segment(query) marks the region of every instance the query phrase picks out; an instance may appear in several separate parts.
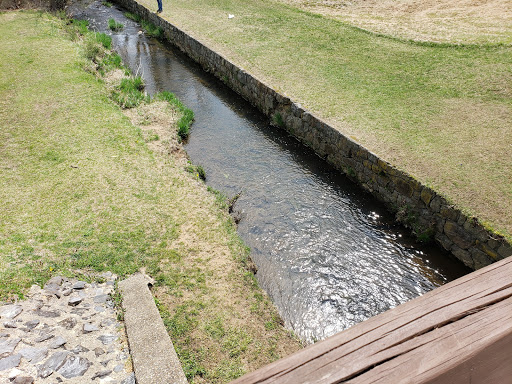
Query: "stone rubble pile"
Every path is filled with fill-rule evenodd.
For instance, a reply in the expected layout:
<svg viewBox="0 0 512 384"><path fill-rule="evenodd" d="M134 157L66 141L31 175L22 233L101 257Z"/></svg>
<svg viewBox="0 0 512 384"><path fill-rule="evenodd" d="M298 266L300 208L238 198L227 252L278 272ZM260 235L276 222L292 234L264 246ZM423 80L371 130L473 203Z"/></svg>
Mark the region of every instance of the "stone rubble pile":
<svg viewBox="0 0 512 384"><path fill-rule="evenodd" d="M86 383L135 384L135 377L133 373L123 324L118 321L112 298L116 276L109 272L100 275L104 283L87 283L83 281L71 280L58 276L52 278L43 288L33 285L26 300L13 304L0 305L0 384L29 384Z"/></svg>

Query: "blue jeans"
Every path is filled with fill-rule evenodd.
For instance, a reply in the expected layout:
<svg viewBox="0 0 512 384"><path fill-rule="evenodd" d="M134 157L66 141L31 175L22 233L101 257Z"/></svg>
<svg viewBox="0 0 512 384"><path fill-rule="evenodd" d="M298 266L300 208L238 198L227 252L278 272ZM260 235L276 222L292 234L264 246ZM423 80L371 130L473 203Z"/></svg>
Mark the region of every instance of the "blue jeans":
<svg viewBox="0 0 512 384"><path fill-rule="evenodd" d="M162 10L162 0L157 0L158 6L158 11L161 12Z"/></svg>

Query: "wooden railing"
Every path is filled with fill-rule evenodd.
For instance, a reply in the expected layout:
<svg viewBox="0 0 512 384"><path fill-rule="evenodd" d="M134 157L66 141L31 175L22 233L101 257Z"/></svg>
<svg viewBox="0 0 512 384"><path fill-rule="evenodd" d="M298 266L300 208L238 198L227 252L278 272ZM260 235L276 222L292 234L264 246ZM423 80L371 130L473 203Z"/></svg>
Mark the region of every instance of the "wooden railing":
<svg viewBox="0 0 512 384"><path fill-rule="evenodd" d="M356 325L327 339L235 380L232 384L269 383L393 383L508 384L512 384L512 256L451 282L424 295Z"/></svg>

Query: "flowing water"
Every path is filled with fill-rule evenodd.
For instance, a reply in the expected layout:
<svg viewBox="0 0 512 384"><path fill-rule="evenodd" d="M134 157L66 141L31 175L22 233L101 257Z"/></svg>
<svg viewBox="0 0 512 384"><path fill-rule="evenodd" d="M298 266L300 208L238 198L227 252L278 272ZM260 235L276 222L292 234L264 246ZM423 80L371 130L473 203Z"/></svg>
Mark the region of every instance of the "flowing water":
<svg viewBox="0 0 512 384"><path fill-rule="evenodd" d="M193 162L205 167L208 184L231 197L242 189L242 194L235 206L242 218L238 228L239 233L251 250L251 255L258 268L257 279L273 300L286 323L303 339L312 340L322 339L428 291L468 272L462 265L435 247L418 246L401 228L394 225L392 216L375 200L286 133L269 125L269 120L174 48L144 35L138 24L123 17L123 11L94 2L73 10L77 17L88 19L92 28L112 35L114 47L132 70L143 76L149 94L165 90L173 92L194 112L196 117L186 149ZM109 17L125 25L123 32L111 33L106 27Z"/></svg>

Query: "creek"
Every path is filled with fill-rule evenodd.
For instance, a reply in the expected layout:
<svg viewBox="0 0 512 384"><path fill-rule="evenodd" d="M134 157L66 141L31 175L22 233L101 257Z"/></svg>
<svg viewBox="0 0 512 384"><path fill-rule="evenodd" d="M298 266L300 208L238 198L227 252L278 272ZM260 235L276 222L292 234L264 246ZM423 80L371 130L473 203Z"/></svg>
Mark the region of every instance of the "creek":
<svg viewBox="0 0 512 384"><path fill-rule="evenodd" d="M436 247L417 244L404 229L396 225L393 216L377 201L284 131L271 126L267 118L212 76L206 73L176 48L145 35L138 24L126 18L120 8L103 6L99 0L91 3L76 3L70 8L75 17L89 20L91 29L112 35L114 49L122 56L125 65L144 78L147 92L151 94L165 90L175 93L195 114L190 137L185 147L193 163L203 165L207 176L207 184L230 197L243 190L234 208L241 220L238 226L239 234L251 249L251 256L258 268L257 277L259 284L271 297L288 327L306 341L320 340L431 290L468 272L462 264ZM114 33L107 29L109 17L125 25L124 30Z"/></svg>

